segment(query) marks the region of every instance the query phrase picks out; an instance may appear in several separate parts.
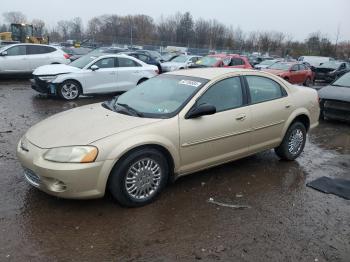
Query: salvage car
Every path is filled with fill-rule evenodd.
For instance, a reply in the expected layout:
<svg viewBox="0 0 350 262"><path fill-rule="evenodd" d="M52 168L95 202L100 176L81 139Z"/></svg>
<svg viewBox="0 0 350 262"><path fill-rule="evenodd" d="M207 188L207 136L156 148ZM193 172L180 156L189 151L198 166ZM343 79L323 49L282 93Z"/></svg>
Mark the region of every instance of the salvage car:
<svg viewBox="0 0 350 262"><path fill-rule="evenodd" d="M59 48L51 46L46 45L34 44L13 44L0 48L0 75L25 74L31 74L37 67L50 64L67 64L71 62L69 59L69 55L65 53Z"/></svg>
<svg viewBox="0 0 350 262"><path fill-rule="evenodd" d="M260 63L255 65L254 68L259 70L268 68L270 66L280 61L278 60L274 60L275 59L271 60L265 60Z"/></svg>
<svg viewBox="0 0 350 262"><path fill-rule="evenodd" d="M336 61L331 61L322 64L314 69L315 73L315 80L322 80L327 82L331 82L338 78L344 74L350 71L350 64L346 62Z"/></svg>
<svg viewBox="0 0 350 262"><path fill-rule="evenodd" d="M62 49L65 53L69 55L69 59L72 61L74 61L83 56L91 52L93 50L90 48L80 47L76 48L72 47L62 47Z"/></svg>
<svg viewBox="0 0 350 262"><path fill-rule="evenodd" d="M201 57L202 56L185 55L181 55L173 59L171 60L173 61L166 62L161 64L162 70L162 72L169 72L188 68L192 65L196 63Z"/></svg>
<svg viewBox="0 0 350 262"><path fill-rule="evenodd" d="M297 158L303 151L308 131L317 126L319 117L319 106L317 93L314 89L294 86L276 76L259 71L227 68L207 68L175 71L154 77L135 88L109 101L80 107L55 115L31 127L18 142L17 156L24 169L24 177L30 184L47 193L58 197L80 199L102 197L107 190L122 205L132 207L141 206L152 202L169 181L173 181L182 176L254 154L258 152L274 148L278 156L282 159L291 161Z"/></svg>
<svg viewBox="0 0 350 262"><path fill-rule="evenodd" d="M134 57L144 62L144 63L152 65L157 66L159 73L162 73L162 69L160 61L157 60L150 56L145 53L141 53L136 51L132 52L126 52L124 53L130 56Z"/></svg>
<svg viewBox="0 0 350 262"><path fill-rule="evenodd" d="M262 70L276 75L293 84L304 84L302 85L308 86L312 85L312 84L314 80L314 74L310 68L305 65L301 63L287 62L277 62L279 63L274 63L274 64L265 69Z"/></svg>
<svg viewBox="0 0 350 262"><path fill-rule="evenodd" d="M319 91L321 112L321 118L326 119L331 119L345 121L350 122L350 72L348 72L328 86L324 87Z"/></svg>
<svg viewBox="0 0 350 262"><path fill-rule="evenodd" d="M214 55L209 55L204 57L199 60L194 64L190 66L190 68L213 67L223 67L238 68L242 68L251 69L252 67L246 57L234 54L216 54Z"/></svg>
<svg viewBox="0 0 350 262"><path fill-rule="evenodd" d="M32 88L40 93L56 95L66 100L72 100L77 99L80 95L106 93L111 93L125 91L135 87L142 82L157 75L159 69L155 66L149 65L133 57L125 55L105 55L97 57L89 54L67 65L48 65L37 68L33 73Z"/></svg>

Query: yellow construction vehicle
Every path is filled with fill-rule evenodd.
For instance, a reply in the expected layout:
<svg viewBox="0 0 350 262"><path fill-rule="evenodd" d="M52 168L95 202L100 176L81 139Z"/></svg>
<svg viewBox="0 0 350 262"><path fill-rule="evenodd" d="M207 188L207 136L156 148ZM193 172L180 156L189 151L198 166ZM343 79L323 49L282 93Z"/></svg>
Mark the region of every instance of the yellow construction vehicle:
<svg viewBox="0 0 350 262"><path fill-rule="evenodd" d="M11 31L9 32L4 32L0 33L0 40L5 41L11 41L25 43L47 44L49 43L48 38L46 37L41 36L37 36L36 29L30 24L17 24L13 23L10 27Z"/></svg>

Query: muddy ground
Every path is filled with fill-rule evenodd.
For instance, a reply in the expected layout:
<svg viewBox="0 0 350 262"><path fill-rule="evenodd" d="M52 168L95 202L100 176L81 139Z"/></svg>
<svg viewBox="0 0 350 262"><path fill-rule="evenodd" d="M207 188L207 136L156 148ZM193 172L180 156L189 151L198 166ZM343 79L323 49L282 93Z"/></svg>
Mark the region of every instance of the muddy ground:
<svg viewBox="0 0 350 262"><path fill-rule="evenodd" d="M31 89L28 81L0 81L0 261L191 261L195 260L210 261L216 260L227 261L350 261L350 202L333 195L327 195L306 187L307 182L322 176L350 178L350 125L334 122L321 122L318 128L311 132L304 153L296 162L283 162L278 160L272 150L238 161L182 178L166 188L164 192L156 202L143 208L133 209L121 208L107 197L97 200L79 201L63 200L44 194L26 183L21 167L15 156L15 148L19 139L30 126L55 113L85 104L106 100L106 97L83 98L74 103L39 96ZM249 209L237 210L208 203L209 198L226 203L250 205Z"/></svg>

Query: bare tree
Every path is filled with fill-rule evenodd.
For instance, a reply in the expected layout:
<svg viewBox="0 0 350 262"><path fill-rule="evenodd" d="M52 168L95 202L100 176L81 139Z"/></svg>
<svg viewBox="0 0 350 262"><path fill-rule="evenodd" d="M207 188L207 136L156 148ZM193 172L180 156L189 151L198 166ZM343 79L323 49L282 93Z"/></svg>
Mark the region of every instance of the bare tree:
<svg viewBox="0 0 350 262"><path fill-rule="evenodd" d="M3 16L6 22L11 24L12 23L25 23L27 22L27 18L26 17L22 12L14 11L10 11L12 12L7 12L3 13Z"/></svg>
<svg viewBox="0 0 350 262"><path fill-rule="evenodd" d="M57 23L57 26L61 34L64 41L66 41L68 39L70 27L70 22L66 20L62 20Z"/></svg>
<svg viewBox="0 0 350 262"><path fill-rule="evenodd" d="M33 19L32 22L33 28L34 26L34 31L37 36L42 36L44 33L45 26L45 22L43 20L39 19Z"/></svg>

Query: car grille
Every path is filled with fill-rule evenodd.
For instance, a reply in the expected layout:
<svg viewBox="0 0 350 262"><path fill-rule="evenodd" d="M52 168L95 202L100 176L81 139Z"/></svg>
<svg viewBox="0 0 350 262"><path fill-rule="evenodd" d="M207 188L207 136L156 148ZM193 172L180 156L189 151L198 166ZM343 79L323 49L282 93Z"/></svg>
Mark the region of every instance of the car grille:
<svg viewBox="0 0 350 262"><path fill-rule="evenodd" d="M35 186L39 186L40 182L40 177L33 172L32 170L25 168L24 169L24 173L25 177L29 183Z"/></svg>
<svg viewBox="0 0 350 262"><path fill-rule="evenodd" d="M348 102L338 101L330 100L326 100L324 103L324 113L325 117L342 120L349 121L350 121L350 103Z"/></svg>
<svg viewBox="0 0 350 262"><path fill-rule="evenodd" d="M37 92L47 93L49 90L49 86L48 82L41 80L40 80L38 76L34 76L33 81L34 79L35 85L35 90L39 91Z"/></svg>

